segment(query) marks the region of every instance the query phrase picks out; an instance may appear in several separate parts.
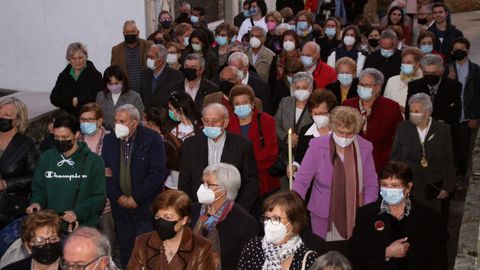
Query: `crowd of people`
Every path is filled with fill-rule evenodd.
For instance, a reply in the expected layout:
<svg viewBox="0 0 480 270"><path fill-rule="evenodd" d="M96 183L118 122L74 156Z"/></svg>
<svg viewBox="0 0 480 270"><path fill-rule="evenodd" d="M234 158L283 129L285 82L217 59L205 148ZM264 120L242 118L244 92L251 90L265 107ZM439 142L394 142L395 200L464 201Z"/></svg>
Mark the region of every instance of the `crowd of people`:
<svg viewBox="0 0 480 270"><path fill-rule="evenodd" d="M276 10L268 10L264 0L247 0L232 24L223 22L210 32L204 8L182 3L176 19L167 10L158 14L158 30L143 39L134 20L125 21L123 28L124 41L111 48L111 65L101 74L89 59L86 46L78 41L69 45L66 52L67 67L59 74L50 96L51 103L60 109L50 116L47 133L40 143L27 135L28 113L24 102L11 96L0 100L0 227L14 238L3 251L0 269L206 269L265 269L269 270L338 269L447 269L446 249L450 199L456 189L464 189L468 183L466 175L480 116L480 67L469 59L470 41L452 24L448 7L439 1L379 0L376 7L378 21L372 22L362 14L366 1L277 0ZM119 260L114 264L111 249L119 249Z"/></svg>

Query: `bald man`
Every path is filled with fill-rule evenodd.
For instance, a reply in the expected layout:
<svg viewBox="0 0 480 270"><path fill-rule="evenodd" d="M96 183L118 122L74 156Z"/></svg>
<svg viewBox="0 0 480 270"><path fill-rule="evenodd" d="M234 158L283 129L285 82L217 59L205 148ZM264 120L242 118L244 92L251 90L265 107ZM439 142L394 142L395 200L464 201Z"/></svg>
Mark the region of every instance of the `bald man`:
<svg viewBox="0 0 480 270"><path fill-rule="evenodd" d="M305 70L313 76L315 83L314 89L325 89L326 85L335 82L337 79L337 75L335 69L334 69L322 61L320 57L320 52L321 48L316 42L310 41L305 44L302 49L301 54L301 61L305 68Z"/></svg>

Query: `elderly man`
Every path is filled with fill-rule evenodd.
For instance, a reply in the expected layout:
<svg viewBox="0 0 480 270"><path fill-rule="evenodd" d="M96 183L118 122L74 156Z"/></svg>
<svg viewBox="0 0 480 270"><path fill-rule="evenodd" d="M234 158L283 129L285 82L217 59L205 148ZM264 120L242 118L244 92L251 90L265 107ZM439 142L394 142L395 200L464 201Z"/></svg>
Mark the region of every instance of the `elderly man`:
<svg viewBox="0 0 480 270"><path fill-rule="evenodd" d="M314 89L325 89L326 85L331 84L337 80L336 70L331 67L322 61L320 56L320 52L321 48L316 42L310 41L305 44L302 49L301 54L301 61L305 68L305 70L313 76L315 83Z"/></svg>
<svg viewBox="0 0 480 270"><path fill-rule="evenodd" d="M234 115L233 107L229 99L230 91L235 85L241 84L242 76L240 71L236 67L232 66L226 66L220 73L220 80L219 87L221 91L214 92L206 96L203 103L203 108L213 103L219 103L224 105L228 110L230 116ZM262 111L262 107L261 100L255 97L255 106L258 110Z"/></svg>
<svg viewBox="0 0 480 270"><path fill-rule="evenodd" d="M265 46L264 45L266 38L266 31L262 27L258 26L252 26L250 33L250 49L248 52L248 56L250 64L254 66L259 76L265 81L269 82L269 77L271 65L275 57L275 53ZM276 61L273 62L276 63Z"/></svg>
<svg viewBox="0 0 480 270"><path fill-rule="evenodd" d="M74 269L97 270L113 270L117 269L111 258L111 247L107 238L100 233L97 229L86 227L80 227L71 233L64 244L63 251L63 257L60 263L61 269Z"/></svg>
<svg viewBox="0 0 480 270"><path fill-rule="evenodd" d="M368 55L365 61L364 68L374 68L380 71L384 76L385 83L382 86L382 95L385 88L386 83L389 78L400 74L400 68L402 59L401 55L401 51L397 50L398 40L396 35L393 30L387 29L382 32L379 40L380 49Z"/></svg>
<svg viewBox="0 0 480 270"><path fill-rule="evenodd" d="M123 29L124 41L114 46L111 51L111 65L117 65L121 67L123 71L127 74L130 90L138 92L140 91L141 75L142 70L146 68L147 54L147 50L153 43L149 41L139 38L139 31L134 20L129 20L124 23Z"/></svg>
<svg viewBox="0 0 480 270"><path fill-rule="evenodd" d="M191 11L191 6L189 3L185 2L181 2L179 6L178 7L178 12L179 16L175 19L175 23L177 24L184 23L190 23L190 19L189 19Z"/></svg>
<svg viewBox="0 0 480 270"><path fill-rule="evenodd" d="M461 83L450 78L442 77L444 71L442 58L438 55L428 54L421 59L420 63L423 74L423 78L409 82L408 87L407 100L413 95L417 93L425 93L432 98L433 108L432 117L437 120L440 120L447 123L452 127L458 125L461 114L461 99L460 97L462 89ZM407 107L405 109L405 115L408 120L409 117L409 111Z"/></svg>
<svg viewBox="0 0 480 270"><path fill-rule="evenodd" d="M147 108L154 106L166 107L168 98L170 94L172 85L179 81L183 81L184 77L181 72L168 66L166 62L167 51L163 45L157 44L151 46L147 54L147 63L148 69L143 70L141 84L140 93L144 105Z"/></svg>
<svg viewBox="0 0 480 270"><path fill-rule="evenodd" d="M228 61L228 65L235 67L240 70L242 75L241 84L243 84L251 86L254 92L256 97L262 101L262 107L264 111L270 114L273 114L272 99L269 86L267 82L261 79L257 73L249 71L249 60L247 55L241 52L234 52L229 56Z"/></svg>
<svg viewBox="0 0 480 270"><path fill-rule="evenodd" d="M217 85L211 81L203 77L205 69L205 61L203 57L197 54L189 54L185 59L183 65L183 72L185 79L174 84L171 88L175 91L179 91L185 92L191 96L195 104L195 108L199 111L201 111L203 106L204 98L209 94L219 91L219 89Z"/></svg>
<svg viewBox="0 0 480 270"><path fill-rule="evenodd" d="M201 183L202 175L203 170L209 165L220 162L228 163L235 166L241 172L241 185L236 202L250 212L257 197L259 188L258 172L254 156L252 143L248 140L238 135L227 132L226 128L229 122L228 111L223 105L217 103L213 103L204 108L202 112L203 132L187 139L183 146L183 156L181 164L178 188L186 192L193 201L197 201L196 192Z"/></svg>
<svg viewBox="0 0 480 270"><path fill-rule="evenodd" d="M403 120L403 118L400 107L397 103L389 99L385 98L381 95L381 88L384 82L384 75L379 71L372 68L367 68L360 73L359 78L359 82L357 90L358 96L344 101L343 105L352 107L358 109L362 115L364 120L363 127L359 134L364 138L371 142L373 146L373 154L377 175L380 175L384 165L388 162L397 125Z"/></svg>
<svg viewBox="0 0 480 270"><path fill-rule="evenodd" d="M153 230L153 217L149 211L154 198L161 192L166 175L165 153L163 141L159 134L152 130L139 125L141 120L139 111L132 105L127 104L115 109L115 131L105 136L102 152L102 156L105 162L105 172L107 179L107 195L110 200L120 249L120 256L123 267L127 265L136 236Z"/></svg>

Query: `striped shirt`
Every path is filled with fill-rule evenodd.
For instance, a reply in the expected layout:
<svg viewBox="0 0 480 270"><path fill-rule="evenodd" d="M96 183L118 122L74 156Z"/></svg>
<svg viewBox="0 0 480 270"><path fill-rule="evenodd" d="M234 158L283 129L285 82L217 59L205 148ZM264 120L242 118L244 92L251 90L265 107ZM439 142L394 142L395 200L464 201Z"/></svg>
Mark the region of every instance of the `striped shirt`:
<svg viewBox="0 0 480 270"><path fill-rule="evenodd" d="M140 49L140 46L138 45L132 48L126 45L125 46L125 59L127 67L128 73L128 80L130 89L138 93L140 92L141 77L142 65Z"/></svg>
<svg viewBox="0 0 480 270"><path fill-rule="evenodd" d="M208 138L208 165L211 165L220 162L223 151L226 138L225 131L221 136L219 140L216 142L213 141L213 139Z"/></svg>

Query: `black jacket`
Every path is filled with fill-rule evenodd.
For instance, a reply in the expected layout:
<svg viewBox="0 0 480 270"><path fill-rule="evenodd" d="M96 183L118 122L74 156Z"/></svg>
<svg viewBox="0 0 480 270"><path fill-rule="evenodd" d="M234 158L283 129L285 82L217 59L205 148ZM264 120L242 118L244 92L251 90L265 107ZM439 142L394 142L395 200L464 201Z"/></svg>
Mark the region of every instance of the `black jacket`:
<svg viewBox="0 0 480 270"><path fill-rule="evenodd" d="M327 62L328 58L333 51L341 44L341 42L335 38L331 39L325 36L326 37L316 38L315 41L321 48L320 54L322 61Z"/></svg>
<svg viewBox="0 0 480 270"><path fill-rule="evenodd" d="M166 65L163 70L161 74L158 82L154 91L152 91L152 85L153 71L147 68L142 71L140 93L145 108L156 106L162 107L166 108L169 96L173 89L172 86L177 83L184 80L183 74L179 71L169 67Z"/></svg>
<svg viewBox="0 0 480 270"><path fill-rule="evenodd" d="M303 10L305 7L304 1L302 0L276 0L276 10L279 11L286 7L290 7L293 11L293 14L297 14L298 12Z"/></svg>
<svg viewBox="0 0 480 270"><path fill-rule="evenodd" d="M272 102L272 106L273 114L274 116L282 99L285 97L291 96L290 89L290 87L286 78L283 78L278 80L274 80L274 83L269 85L273 86L272 87L272 97L273 95Z"/></svg>
<svg viewBox="0 0 480 270"><path fill-rule="evenodd" d="M436 37L434 43L434 50L441 53L445 56L446 56L447 63L451 62L451 57L450 57L454 39L458 37L463 37L463 33L459 30L453 25L448 23L445 33L445 35L442 43L437 35L439 31L435 23L433 23L428 29L428 31L434 33Z"/></svg>
<svg viewBox="0 0 480 270"><path fill-rule="evenodd" d="M202 78L200 84L199 89L194 99L195 107L197 111L201 112L203 107L203 101L205 97L209 94L219 91L219 87L214 83L208 79ZM179 91L185 92L185 81L183 80L179 82L172 86L172 90L179 92L181 92Z"/></svg>
<svg viewBox="0 0 480 270"><path fill-rule="evenodd" d="M260 99L262 101L262 105L263 111L269 113L270 115L274 115L273 112L272 100L270 92L270 88L267 82L261 79L256 73L250 72L249 73L249 78L247 84L252 87L256 97Z"/></svg>
<svg viewBox="0 0 480 270"><path fill-rule="evenodd" d="M433 110L432 117L437 120L440 120L454 126L458 123L461 113L461 101L460 97L462 84L455 80L448 78L442 78L435 96L433 100ZM419 93L424 93L430 96L430 90L424 78L415 80L408 83L407 101L412 95ZM407 102L405 109L405 118L409 120L409 107Z"/></svg>
<svg viewBox="0 0 480 270"><path fill-rule="evenodd" d="M341 93L341 85L339 81L338 80L326 86L326 89L329 90L336 96L337 100L337 105L341 105L342 104ZM358 96L357 91L359 80L358 78L354 78L350 86L346 99L347 99Z"/></svg>
<svg viewBox="0 0 480 270"><path fill-rule="evenodd" d="M395 50L395 53L391 57L387 58L383 57L380 50L377 50L366 57L365 63L364 65L364 69L369 68L374 68L380 71L384 76L384 83L382 87L382 96L388 79L392 77L400 74L401 59L401 53L399 50Z"/></svg>
<svg viewBox="0 0 480 270"><path fill-rule="evenodd" d="M70 74L71 65L69 63L66 67L59 75L50 96L51 103L55 106L67 112L75 117L78 117L79 110L84 104L96 101L97 92L101 90L102 86L102 75L97 70L92 62L87 61L86 68L81 73L77 81L76 82ZM72 102L74 97L77 97L78 101L78 105L74 108Z"/></svg>
<svg viewBox="0 0 480 270"><path fill-rule="evenodd" d="M236 201L239 205L245 208L249 213L258 195L259 188L258 171L254 155L252 143L247 139L235 134L226 131L226 136L223 151L221 157L221 162L227 163L235 166L239 171L242 177L241 184ZM203 134L198 134L187 139L184 144L183 149L181 165L179 177L178 189L187 193L195 203L197 200L196 193L202 181L203 170L208 166L208 138Z"/></svg>
<svg viewBox="0 0 480 270"><path fill-rule="evenodd" d="M233 208L222 222L218 223L216 227L219 236L221 253L221 269L236 269L242 248L249 242L249 240L257 236L257 224L254 218L244 209L235 203ZM194 203L192 206L191 225L192 229L194 228L198 220L202 204ZM208 233L206 230L202 236L207 237Z"/></svg>
<svg viewBox="0 0 480 270"><path fill-rule="evenodd" d="M380 212L381 199L377 201L361 207L357 210L355 225L352 236L349 241L349 251L351 261L354 265L354 269L363 270L432 269L446 269L446 247L447 235L446 228L442 227L439 215L416 201L412 199L412 204L409 216L405 216L400 222L388 213L379 214ZM385 249L393 242L403 237L408 237L408 242L410 245L407 255L404 259L391 258L389 261L385 261Z"/></svg>
<svg viewBox="0 0 480 270"><path fill-rule="evenodd" d="M480 119L480 66L468 60L469 69L468 67L469 72L463 94L463 107L465 119ZM449 70L453 68L455 75L456 79L458 80L458 76L456 67L455 62L448 65L445 70L445 75L448 74Z"/></svg>

